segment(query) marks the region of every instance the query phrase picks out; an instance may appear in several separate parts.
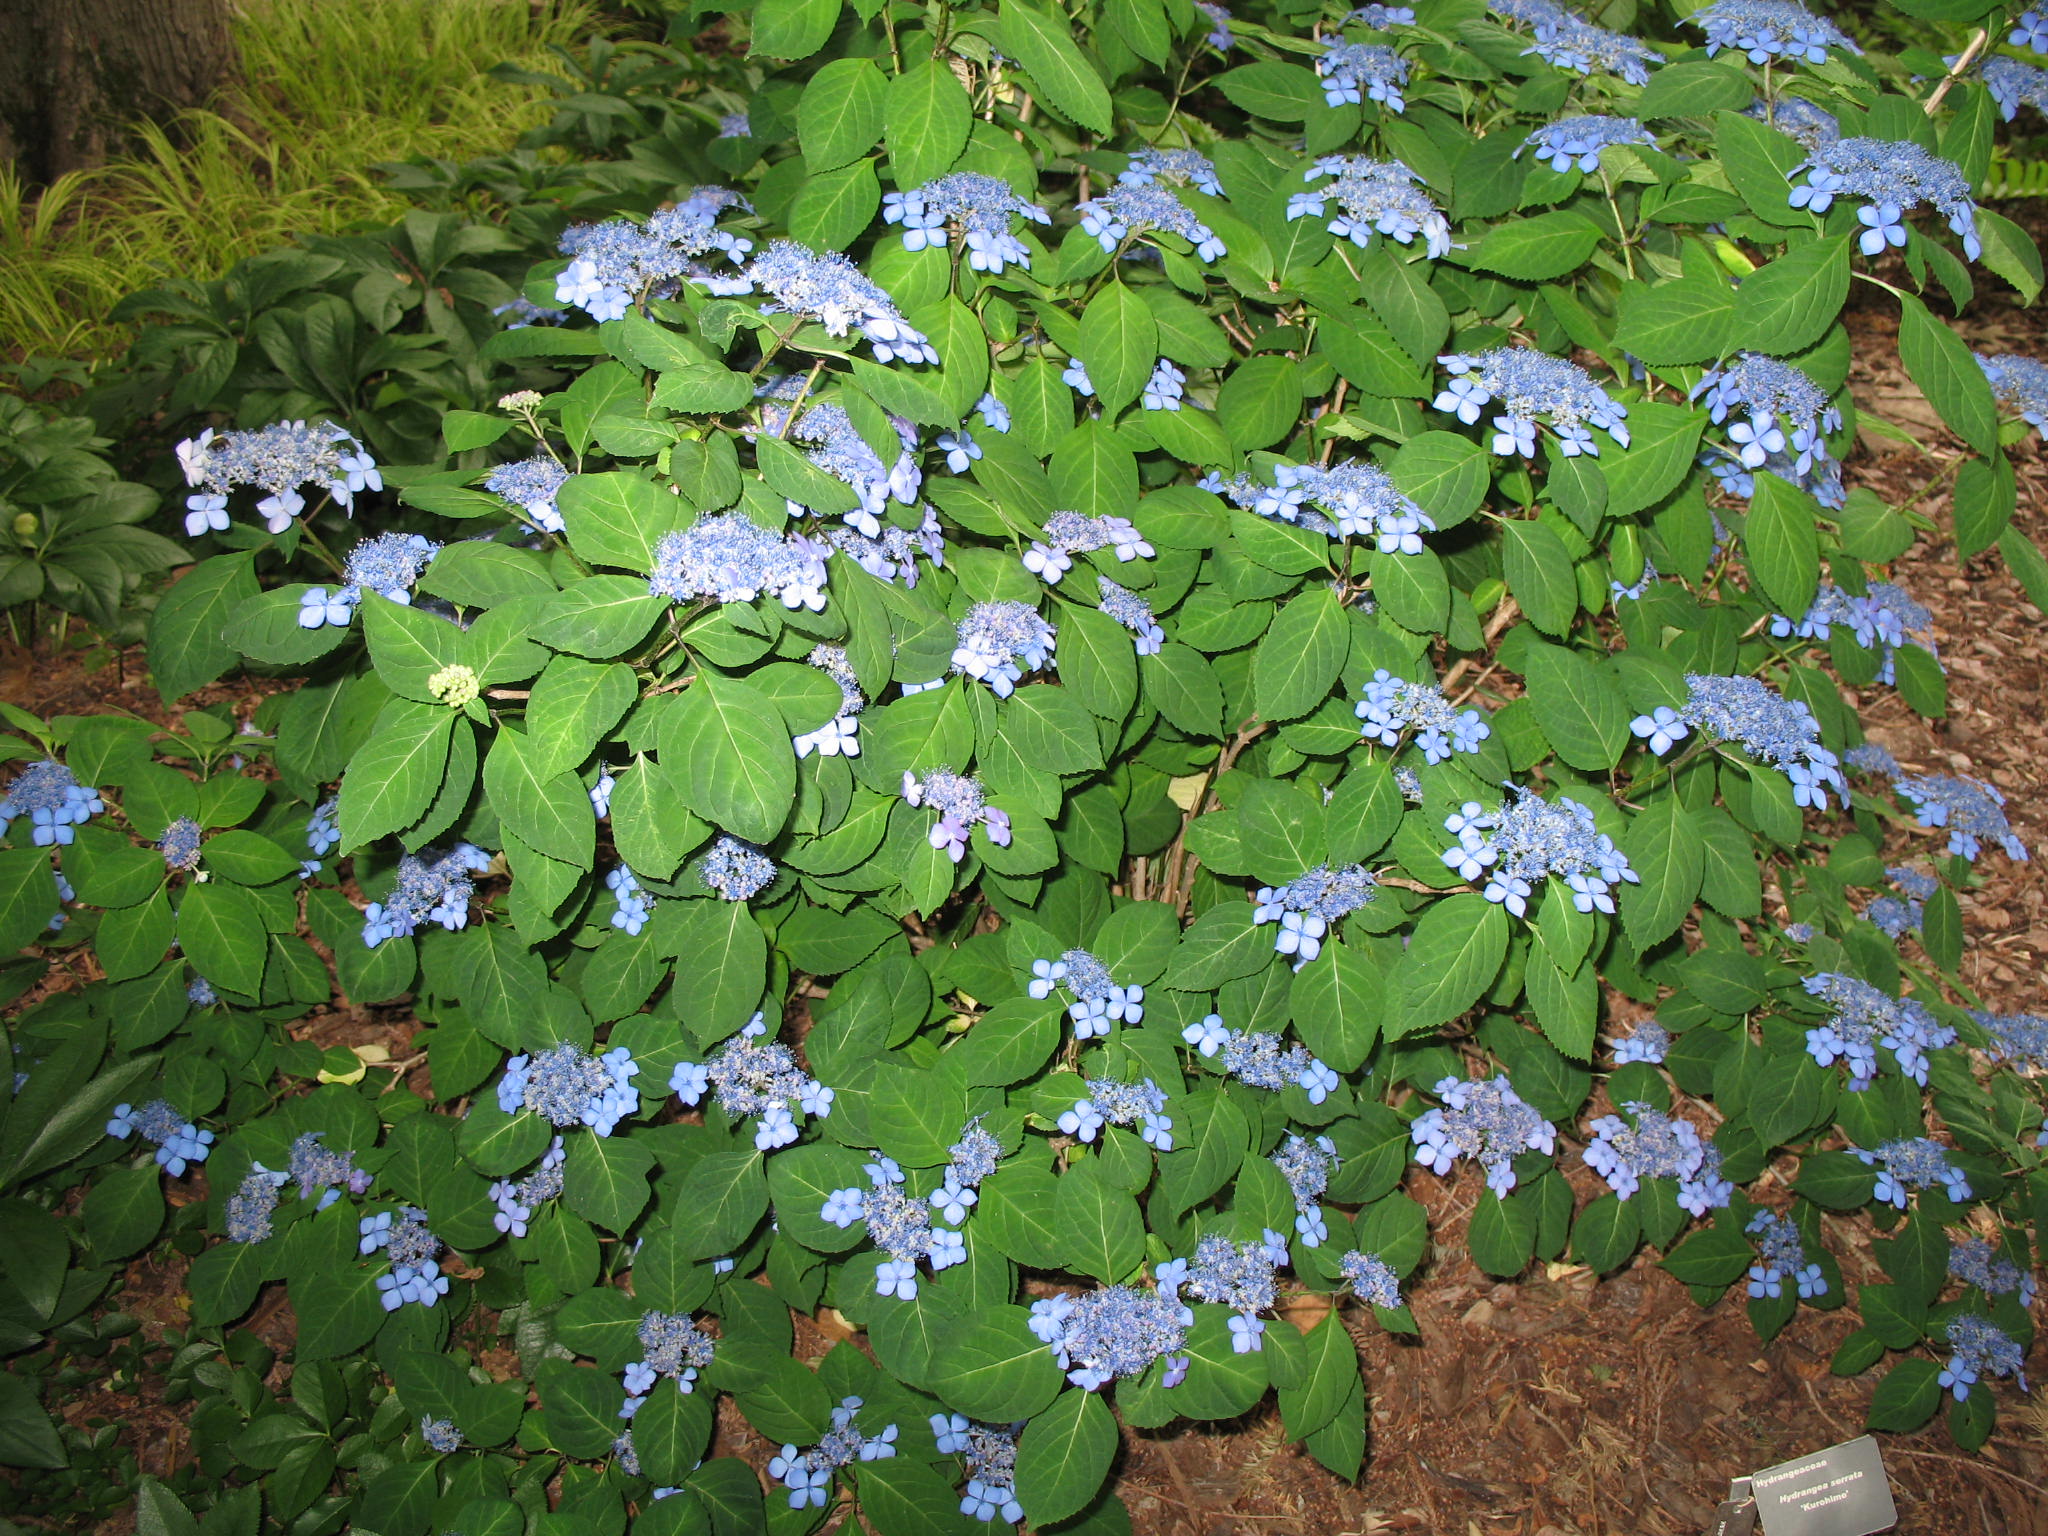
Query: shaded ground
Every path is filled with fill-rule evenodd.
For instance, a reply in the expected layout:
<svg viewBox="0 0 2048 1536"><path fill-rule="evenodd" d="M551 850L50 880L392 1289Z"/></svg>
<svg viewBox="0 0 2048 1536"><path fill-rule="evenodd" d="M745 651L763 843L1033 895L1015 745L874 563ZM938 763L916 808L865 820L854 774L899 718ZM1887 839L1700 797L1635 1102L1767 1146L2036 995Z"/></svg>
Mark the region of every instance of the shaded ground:
<svg viewBox="0 0 2048 1536"><path fill-rule="evenodd" d="M1372 1411L1366 1470L1358 1486L1343 1485L1286 1442L1270 1407L1229 1424L1127 1434L1119 1479L1140 1536L1362 1536L1409 1531L1467 1536L1687 1536L1706 1527L1728 1478L1859 1434L1876 1373L1844 1381L1826 1368L1837 1343L1857 1325L1854 1311L1802 1312L1774 1343L1760 1348L1737 1297L1704 1311L1649 1259L1597 1286L1584 1270L1554 1264L1512 1284L1494 1284L1464 1257L1463 1231L1482 1183L1464 1168L1451 1180L1414 1176L1407 1191L1430 1208L1433 1256L1410 1285L1419 1341L1356 1329ZM2048 851L2048 628L1994 554L1959 565L1951 541L1936 535L1894 564L1893 578L1933 609L1951 697L1946 720L1920 722L1888 688L1848 692L1870 732L1911 769L1976 774L2006 793L2011 820L2029 846ZM1939 1420L1918 1435L1883 1437L1903 1531L1923 1536L2035 1536L2048 1530L2048 1411L1999 1386L2000 1432L1977 1457L1955 1453ZM1990 855L1981 863L1985 886L1961 899L1968 940L1963 977L1994 1009L2039 1011L2048 950L2048 871ZM1934 457L1867 432L1851 480L1909 500L1957 449L1896 365L1890 313L1875 305L1852 314L1862 356L1851 382L1859 404L1913 433ZM45 662L0 655L0 696L56 713L115 707L165 719L133 652L107 666L105 652ZM108 1387L62 1406L72 1423L119 1422L148 1472L166 1472L183 1457L182 1408L163 1408L146 1382L138 1394ZM139 1317L151 1338L184 1324L182 1259L137 1260L114 1304ZM327 1045L381 1045L405 1061L412 1026L399 1009L316 1014L294 1030ZM1980 350L2045 351L2037 317L1994 302L1957 328ZM2018 450L2020 528L2048 546L2048 460L2033 443ZM1829 1244L1852 1282L1879 1277L1860 1223L1828 1218ZM718 1447L763 1466L771 1452L723 1404ZM291 1343L291 1313L269 1294L249 1326L281 1351ZM799 1352L815 1359L841 1334L800 1319ZM1898 832L1885 850L1896 858L1930 834ZM1940 526L1948 519L1945 492L1918 505Z"/></svg>

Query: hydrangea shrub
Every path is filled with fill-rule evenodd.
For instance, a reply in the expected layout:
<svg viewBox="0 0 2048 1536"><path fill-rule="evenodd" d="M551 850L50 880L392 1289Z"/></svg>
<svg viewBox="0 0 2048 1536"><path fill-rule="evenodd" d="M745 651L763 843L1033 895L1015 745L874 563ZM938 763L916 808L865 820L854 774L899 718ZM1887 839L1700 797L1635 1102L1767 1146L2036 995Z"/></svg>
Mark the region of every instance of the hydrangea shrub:
<svg viewBox="0 0 2048 1536"><path fill-rule="evenodd" d="M127 725L28 721L8 801L7 933L20 944L77 911L106 979L47 1011L15 1113L61 1078L127 1142L93 1154L138 1209L204 1158L210 1241L191 1274L198 1319L227 1324L282 1280L299 1320L297 1368L374 1357L391 1383L357 1441L295 1465L297 1505L385 1533L520 1528L546 1502L595 1529L815 1529L847 1497L874 1529L1128 1529L1110 1479L1118 1427L1233 1419L1274 1394L1285 1432L1338 1477L1360 1470L1368 1399L1346 1317L1406 1331L1429 1239L1421 1180L1470 1180L1472 1261L1506 1279L1544 1258L1614 1272L1647 1248L1706 1305L1740 1287L1761 1336L1851 1297L1829 1245L1850 1212L1885 1234L1838 1371L1877 1366L1872 1425L1911 1430L1937 1412L1974 1448L2029 1342L2048 1024L1987 1014L1964 982L1958 893L2027 855L1990 784L1907 770L1865 738L1837 680L1944 710L1931 615L1884 575L1929 520L1856 484L1845 304L1855 282L1897 307L1902 364L1961 443L1950 530L1964 556L1996 547L2039 601L2048 565L2017 529L2009 446L2044 420L2041 363L1974 356L1931 305L1966 303L1982 270L2034 297L2040 259L2015 226L1974 202L2009 90L1982 51L1879 69L1846 32L1784 0L1715 0L1676 35L1641 41L1539 0L1244 12L1152 0L1057 12L1031 0L927 12L766 0L729 22L750 51L704 62L703 110L663 141L673 184L567 226L525 283L523 319L483 345L490 394L444 418L438 463L384 464L339 421L218 429L183 449L194 536L225 540L165 600L152 648L167 695L244 664L300 678L259 712L269 774L171 768ZM398 1073L292 1032L334 990L352 1006L401 1000L425 1027ZM721 1393L762 1443L771 1490L712 1436ZM866 1336L794 1359L792 1310ZM493 1329L518 1359L510 1383L476 1363ZM1581 1204L1565 1171L1581 1161L1608 1189Z"/></svg>

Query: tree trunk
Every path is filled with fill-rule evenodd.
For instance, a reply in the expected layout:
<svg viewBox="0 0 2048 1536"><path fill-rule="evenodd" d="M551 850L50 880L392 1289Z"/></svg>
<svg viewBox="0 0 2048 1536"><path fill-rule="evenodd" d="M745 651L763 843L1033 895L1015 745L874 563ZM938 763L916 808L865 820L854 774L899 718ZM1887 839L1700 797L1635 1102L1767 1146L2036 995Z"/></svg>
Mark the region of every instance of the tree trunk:
<svg viewBox="0 0 2048 1536"><path fill-rule="evenodd" d="M234 77L236 55L229 26L227 0L0 0L0 156L13 161L17 174L29 184L45 184L64 173L98 164L117 145L124 127L139 118L164 120L185 109L202 105Z"/></svg>

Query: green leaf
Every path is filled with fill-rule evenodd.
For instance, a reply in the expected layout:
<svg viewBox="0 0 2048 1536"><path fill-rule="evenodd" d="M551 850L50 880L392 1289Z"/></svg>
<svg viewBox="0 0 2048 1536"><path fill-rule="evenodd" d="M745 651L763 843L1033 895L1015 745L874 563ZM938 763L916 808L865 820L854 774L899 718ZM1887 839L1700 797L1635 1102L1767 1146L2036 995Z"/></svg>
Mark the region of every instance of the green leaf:
<svg viewBox="0 0 2048 1536"><path fill-rule="evenodd" d="M1958 467L1952 506L1958 560L1968 560L1999 541L2009 525L2017 508L2016 476L2005 453L1996 453L1989 460L1969 458Z"/></svg>
<svg viewBox="0 0 2048 1536"><path fill-rule="evenodd" d="M1053 1403L1026 1424L1016 1445L1015 1492L1033 1526L1043 1527L1065 1519L1089 1505L1111 1471L1119 1441L1116 1422L1099 1394L1076 1389L1063 1390Z"/></svg>
<svg viewBox="0 0 2048 1536"><path fill-rule="evenodd" d="M1756 217L1781 228L1811 228L1815 215L1789 206L1789 176L1805 158L1804 148L1779 130L1737 111L1724 110L1715 113L1715 144L1728 177Z"/></svg>
<svg viewBox="0 0 2048 1536"><path fill-rule="evenodd" d="M1083 313L1080 331L1080 356L1105 412L1114 415L1137 398L1153 370L1158 353L1157 327L1150 307L1120 282L1112 281L1096 294Z"/></svg>
<svg viewBox="0 0 2048 1536"><path fill-rule="evenodd" d="M1265 642L1257 649L1253 661L1253 696L1260 716L1271 721L1294 720L1312 711L1329 693L1342 670L1350 648L1349 618L1336 594L1325 585L1316 585L1301 593L1280 610Z"/></svg>
<svg viewBox="0 0 2048 1536"><path fill-rule="evenodd" d="M1657 505L1679 486L1694 467L1697 447L1705 422L1699 410L1657 401L1633 402L1629 409L1630 445L1625 449L1608 448L1597 461L1608 490L1607 515L1615 519L1628 517Z"/></svg>
<svg viewBox="0 0 2048 1536"><path fill-rule="evenodd" d="M25 1378L9 1373L0 1375L0 1465L53 1469L68 1466L68 1456L51 1418L38 1401L35 1387Z"/></svg>
<svg viewBox="0 0 2048 1536"><path fill-rule="evenodd" d="M527 708L528 750L535 772L543 777L576 769L608 735L637 697L638 689L631 669L621 665L600 665L560 655L549 663L532 691Z"/></svg>
<svg viewBox="0 0 2048 1536"><path fill-rule="evenodd" d="M1030 1330L1028 1312L1017 1305L985 1307L953 1324L932 1363L926 1387L951 1409L987 1423L1031 1419L1050 1405L1061 1390L1063 1378L1051 1352Z"/></svg>
<svg viewBox="0 0 2048 1536"><path fill-rule="evenodd" d="M370 736L350 762L340 788L337 821L340 834L339 853L348 854L377 839L412 826L424 815L442 784L448 761L455 714L445 707L394 698L381 711Z"/></svg>
<svg viewBox="0 0 2048 1536"><path fill-rule="evenodd" d="M1189 646L1170 639L1156 655L1139 659L1146 699L1174 727L1195 736L1211 735L1219 728L1223 704L1223 692L1207 659ZM2044 596L2048 596L2048 562L2044 562Z"/></svg>
<svg viewBox="0 0 2048 1536"><path fill-rule="evenodd" d="M737 1253L767 1210L769 1197L763 1153L750 1147L701 1156L690 1168L682 1183L680 1209L690 1212L690 1220L683 1230L687 1248L702 1259Z"/></svg>
<svg viewBox="0 0 2048 1536"><path fill-rule="evenodd" d="M1755 1251L1747 1238L1737 1231L1720 1227L1702 1227L1691 1233L1661 1261L1660 1265L1688 1286L1726 1286L1741 1278L1755 1259Z"/></svg>
<svg viewBox="0 0 2048 1536"><path fill-rule="evenodd" d="M1055 110L1084 127L1105 136L1113 130L1110 97L1100 75L1075 45L1072 26L1063 14L1056 17L1023 0L1004 0L997 18L997 33L1002 51L1022 65L1036 83L1039 96Z"/></svg>
<svg viewBox="0 0 2048 1536"><path fill-rule="evenodd" d="M1787 254L1744 279L1738 293L1733 345L1789 357L1818 341L1841 313L1850 280L1850 237L1846 235L1793 246Z"/></svg>
<svg viewBox="0 0 2048 1536"><path fill-rule="evenodd" d="M603 1138L593 1135L573 1138L564 1170L563 1199L569 1208L593 1224L618 1235L628 1231L652 1194L648 1180L656 1165L653 1150L622 1134ZM701 1159L692 1172L700 1170L707 1159ZM765 1183L759 1192L765 1204ZM759 1180L757 1156L755 1179Z"/></svg>
<svg viewBox="0 0 2048 1536"><path fill-rule="evenodd" d="M1997 408L1988 380L1965 341L1949 326L1934 317L1923 302L1909 295L1900 295L1899 354L1909 376L1948 426L1976 452L1987 455L1999 452Z"/></svg>
<svg viewBox="0 0 2048 1536"><path fill-rule="evenodd" d="M767 57L794 61L808 58L820 50L830 38L840 15L840 0L762 0L753 13L752 53Z"/></svg>
<svg viewBox="0 0 2048 1536"><path fill-rule="evenodd" d="M1270 355L1248 358L1228 373L1219 391L1216 408L1218 420L1231 446L1244 451L1270 447L1288 437L1296 428L1301 413L1299 364L1293 359Z"/></svg>
<svg viewBox="0 0 2048 1536"><path fill-rule="evenodd" d="M1387 619L1416 634L1441 633L1447 620L1451 592L1443 561L1427 547L1418 554L1378 553L1372 559L1373 590Z"/></svg>
<svg viewBox="0 0 2048 1536"><path fill-rule="evenodd" d="M1272 934L1252 923L1253 909L1243 902L1225 902L1203 913L1185 932L1166 974L1168 986L1185 991L1206 991L1262 968L1272 957Z"/></svg>
<svg viewBox="0 0 2048 1536"><path fill-rule="evenodd" d="M189 886L178 909L177 942L200 974L232 991L251 997L260 994L268 951L267 934L257 902L247 890L222 880Z"/></svg>
<svg viewBox="0 0 2048 1536"><path fill-rule="evenodd" d="M556 498L572 547L588 562L643 573L652 570L654 545L664 533L688 522L688 511L680 498L670 495L637 473L617 471L608 473L573 475L561 485Z"/></svg>
<svg viewBox="0 0 2048 1536"><path fill-rule="evenodd" d="M1624 888L1620 912L1630 939L1638 951L1645 951L1679 929L1698 897L1705 870L1704 844L1692 817L1675 797L1667 797L1643 809L1631 822L1623 844L1631 866L1641 883Z"/></svg>
<svg viewBox="0 0 2048 1536"><path fill-rule="evenodd" d="M885 122L891 168L899 187L914 187L926 184L946 172L959 157L967 142L972 115L967 95L950 69L935 60L913 65L886 85Z"/></svg>
<svg viewBox="0 0 2048 1536"><path fill-rule="evenodd" d="M1451 432L1431 431L1409 439L1397 450L1386 468L1397 488L1429 513L1440 530L1467 520L1482 505L1491 477L1490 457L1474 443Z"/></svg>
<svg viewBox="0 0 2048 1536"><path fill-rule="evenodd" d="M1529 1205L1520 1197L1497 1198L1489 1191L1478 1196L1468 1230L1468 1246L1473 1262L1485 1273L1501 1279L1513 1279L1526 1267L1534 1251L1536 1224Z"/></svg>
<svg viewBox="0 0 2048 1536"><path fill-rule="evenodd" d="M1708 362L1725 354L1735 327L1736 293L1726 278L1703 268L1655 284L1632 283L1621 291L1621 316L1614 329L1614 345L1652 365Z"/></svg>
<svg viewBox="0 0 2048 1536"><path fill-rule="evenodd" d="M1811 604L1819 579L1819 550L1813 497L1772 474L1760 471L1754 475L1754 492L1744 531L1744 545L1750 570L1780 613L1803 614Z"/></svg>
<svg viewBox="0 0 2048 1536"><path fill-rule="evenodd" d="M1311 70L1296 64L1269 62L1242 66L1218 75L1214 81L1228 100L1246 112L1280 122L1302 122L1325 105L1320 81Z"/></svg>
<svg viewBox="0 0 2048 1536"><path fill-rule="evenodd" d="M1019 690L1000 706L1001 731L1025 763L1037 770L1055 773L1072 773L1101 767L1103 759L1093 720L1066 688L1031 687Z"/></svg>
<svg viewBox="0 0 2048 1536"><path fill-rule="evenodd" d="M1113 1185L1100 1171L1100 1159L1090 1159L1074 1165L1058 1181L1054 1216L1062 1236L1069 1267L1110 1284L1121 1281L1131 1273L1144 1253L1145 1224L1137 1203L1129 1193Z"/></svg>
<svg viewBox="0 0 2048 1536"><path fill-rule="evenodd" d="M1531 644L1523 664L1527 685L1527 697L1544 734L1567 764L1590 772L1612 768L1630 741L1629 712L1613 673L1581 653L1554 646Z"/></svg>
<svg viewBox="0 0 2048 1536"><path fill-rule="evenodd" d="M616 1414L619 1393L616 1379L607 1372L550 1359L540 1363L534 1384L540 1400L543 1421L537 1427L546 1444L566 1455L595 1460L609 1454L612 1441L619 1432Z"/></svg>
<svg viewBox="0 0 2048 1536"><path fill-rule="evenodd" d="M140 1167L116 1168L103 1175L83 1201L84 1228L95 1257L103 1262L126 1259L150 1244L161 1229L167 1212L160 1171L153 1162Z"/></svg>
<svg viewBox="0 0 2048 1536"><path fill-rule="evenodd" d="M839 58L821 67L805 87L797 111L799 142L807 168L813 176L851 164L875 145L883 132L888 81L872 61L864 58Z"/></svg>
<svg viewBox="0 0 2048 1536"><path fill-rule="evenodd" d="M1458 894L1437 901L1424 911L1392 980L1394 994L1383 1027L1389 1039L1401 1039L1448 1022L1466 1011L1490 986L1505 957L1509 925L1504 909L1476 894Z"/></svg>
<svg viewBox="0 0 2048 1536"><path fill-rule="evenodd" d="M1620 1267L1633 1255L1642 1238L1639 1212L1634 1201L1624 1202L1611 1192L1599 1196L1580 1212L1573 1224L1572 1243L1574 1258L1598 1274L1606 1274Z"/></svg>
<svg viewBox="0 0 2048 1536"><path fill-rule="evenodd" d="M880 204L881 190L872 159L862 159L841 168L812 175L807 180L789 215L789 229L794 240L824 250L837 250L851 243L870 224Z"/></svg>
<svg viewBox="0 0 2048 1536"><path fill-rule="evenodd" d="M1541 281L1564 276L1580 267L1600 244L1600 230L1586 218L1576 213L1559 211L1528 218L1508 219L1494 225L1469 255L1469 265L1520 281Z"/></svg>
<svg viewBox="0 0 2048 1536"><path fill-rule="evenodd" d="M786 821L796 794L796 761L781 715L767 698L746 683L705 674L679 696L664 722L662 744L663 763L678 774L693 807L711 823L734 835L761 844L771 839Z"/></svg>
<svg viewBox="0 0 2048 1536"><path fill-rule="evenodd" d="M912 1457L899 1455L859 1464L856 1474L862 1518L875 1530L895 1536L962 1536L981 1528L959 1512L960 1493L930 1465Z"/></svg>
<svg viewBox="0 0 2048 1536"><path fill-rule="evenodd" d="M595 841L595 812L587 792L572 772L543 772L545 748L535 744L525 732L501 727L483 767L484 792L507 826L530 847L547 856L587 871L593 864Z"/></svg>
<svg viewBox="0 0 2048 1536"><path fill-rule="evenodd" d="M240 658L224 635L237 610L261 594L253 572L254 552L211 557L202 562L165 592L151 618L148 635L148 663L160 696L168 703L217 679Z"/></svg>
<svg viewBox="0 0 2048 1536"><path fill-rule="evenodd" d="M1905 1433L1915 1431L1932 1418L1942 1402L1943 1390L1939 1382L1940 1367L1932 1360L1909 1358L1898 1362L1878 1384L1873 1394L1866 1422L1869 1429Z"/></svg>
<svg viewBox="0 0 2048 1536"><path fill-rule="evenodd" d="M1504 575L1509 591L1535 626L1552 636L1566 635L1578 610L1578 589L1572 558L1560 535L1544 523L1510 518L1502 523Z"/></svg>

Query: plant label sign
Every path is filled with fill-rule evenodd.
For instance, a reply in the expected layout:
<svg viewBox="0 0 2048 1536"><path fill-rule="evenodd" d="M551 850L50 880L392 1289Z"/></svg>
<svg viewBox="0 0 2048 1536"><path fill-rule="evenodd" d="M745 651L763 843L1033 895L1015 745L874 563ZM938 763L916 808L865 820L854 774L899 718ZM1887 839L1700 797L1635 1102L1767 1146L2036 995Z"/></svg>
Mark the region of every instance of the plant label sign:
<svg viewBox="0 0 2048 1536"><path fill-rule="evenodd" d="M1893 1528L1898 1517L1876 1440L1864 1437L1760 1471L1751 1478L1752 1491L1765 1536L1866 1536Z"/></svg>

